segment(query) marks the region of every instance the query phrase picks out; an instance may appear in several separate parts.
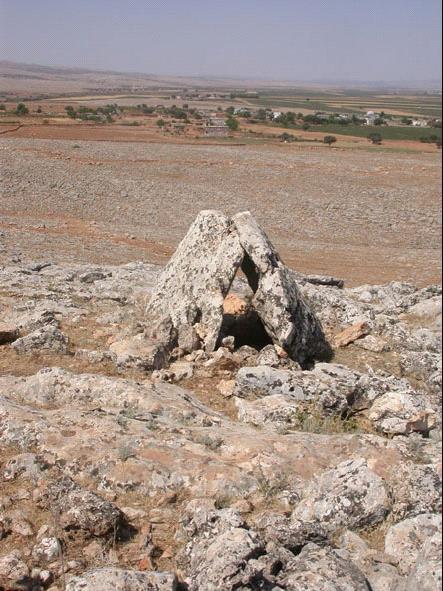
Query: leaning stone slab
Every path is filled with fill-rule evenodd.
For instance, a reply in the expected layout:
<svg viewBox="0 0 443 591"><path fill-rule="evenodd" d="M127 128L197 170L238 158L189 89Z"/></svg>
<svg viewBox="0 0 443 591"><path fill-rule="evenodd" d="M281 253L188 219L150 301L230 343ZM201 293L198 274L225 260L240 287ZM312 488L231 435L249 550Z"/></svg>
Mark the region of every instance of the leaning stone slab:
<svg viewBox="0 0 443 591"><path fill-rule="evenodd" d="M219 211L201 211L184 239L161 275L147 308L147 316L158 322L171 321L180 334L180 327L199 324L205 329L202 337L206 350L210 352L215 349L223 319L223 303L243 258L243 252L235 228L230 220Z"/></svg>
<svg viewBox="0 0 443 591"><path fill-rule="evenodd" d="M254 293L252 304L273 342L283 348L291 357L302 365L314 358L326 357L330 352L320 323L303 298L292 273L281 261L275 249L266 235L249 212L245 212L235 215L233 220L238 233L241 245L245 253L242 268Z"/></svg>

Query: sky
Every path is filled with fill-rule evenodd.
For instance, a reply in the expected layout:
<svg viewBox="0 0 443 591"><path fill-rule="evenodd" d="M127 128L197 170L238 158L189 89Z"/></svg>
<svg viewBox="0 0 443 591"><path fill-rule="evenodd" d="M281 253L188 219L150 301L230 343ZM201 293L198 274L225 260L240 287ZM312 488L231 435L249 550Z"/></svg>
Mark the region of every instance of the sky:
<svg viewBox="0 0 443 591"><path fill-rule="evenodd" d="M421 81L441 78L441 0L277 0L70 0L0 0L0 59L27 63L170 75L224 76L290 80Z"/></svg>

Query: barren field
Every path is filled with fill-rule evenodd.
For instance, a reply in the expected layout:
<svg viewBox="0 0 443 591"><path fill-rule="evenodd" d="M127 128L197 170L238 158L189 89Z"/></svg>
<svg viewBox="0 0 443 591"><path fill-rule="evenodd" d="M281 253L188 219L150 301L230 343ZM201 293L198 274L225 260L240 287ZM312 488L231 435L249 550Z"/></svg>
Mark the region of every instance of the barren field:
<svg viewBox="0 0 443 591"><path fill-rule="evenodd" d="M95 138L93 131L82 127L82 135L64 139L62 131L52 139L1 136L3 186L0 199L0 262L14 257L18 260L71 261L118 264L135 260L165 262L199 211L210 207L230 214L250 209L267 230L287 263L302 272L334 274L343 277L349 284L382 283L391 280L410 280L420 285L439 281L441 272L440 246L441 242L440 161L438 152L404 152L368 146L358 149L303 145L203 145L162 141L158 136L156 142L139 130L126 129L119 141L112 141L112 136Z"/></svg>

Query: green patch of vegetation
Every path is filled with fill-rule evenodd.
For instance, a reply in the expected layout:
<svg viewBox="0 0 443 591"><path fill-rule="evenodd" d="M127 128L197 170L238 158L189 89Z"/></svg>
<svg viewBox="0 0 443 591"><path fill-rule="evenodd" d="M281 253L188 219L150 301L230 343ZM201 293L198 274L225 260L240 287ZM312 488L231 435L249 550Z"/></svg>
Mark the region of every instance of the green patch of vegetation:
<svg viewBox="0 0 443 591"><path fill-rule="evenodd" d="M389 126L378 126L377 131L381 136L383 140L415 140L419 141L423 137L428 137L433 134L437 135L439 140L442 137L441 130L411 127ZM367 137L369 132L368 126L362 126L350 124L346 126L327 124L323 125L316 125L313 130L329 134L337 134L361 137Z"/></svg>
<svg viewBox="0 0 443 591"><path fill-rule="evenodd" d="M330 146L334 143L338 142L337 141L337 139L335 136L331 135L326 135L323 140L324 143Z"/></svg>
<svg viewBox="0 0 443 591"><path fill-rule="evenodd" d="M17 108L16 106L15 114L19 116L24 116L29 114L29 110L24 103L18 103Z"/></svg>
<svg viewBox="0 0 443 591"><path fill-rule="evenodd" d="M237 131L239 128L239 124L238 120L232 117L228 117L226 120L226 124L230 131Z"/></svg>

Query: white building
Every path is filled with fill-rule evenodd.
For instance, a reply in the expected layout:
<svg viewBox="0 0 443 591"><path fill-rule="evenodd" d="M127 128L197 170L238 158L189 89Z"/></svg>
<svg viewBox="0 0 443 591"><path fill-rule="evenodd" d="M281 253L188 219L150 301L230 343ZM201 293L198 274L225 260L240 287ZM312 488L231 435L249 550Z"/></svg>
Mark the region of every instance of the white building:
<svg viewBox="0 0 443 591"><path fill-rule="evenodd" d="M377 118L376 114L372 111L368 111L365 116L364 118L365 120L365 124L370 126L375 125L375 121Z"/></svg>

